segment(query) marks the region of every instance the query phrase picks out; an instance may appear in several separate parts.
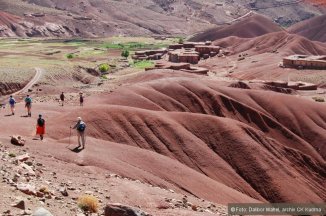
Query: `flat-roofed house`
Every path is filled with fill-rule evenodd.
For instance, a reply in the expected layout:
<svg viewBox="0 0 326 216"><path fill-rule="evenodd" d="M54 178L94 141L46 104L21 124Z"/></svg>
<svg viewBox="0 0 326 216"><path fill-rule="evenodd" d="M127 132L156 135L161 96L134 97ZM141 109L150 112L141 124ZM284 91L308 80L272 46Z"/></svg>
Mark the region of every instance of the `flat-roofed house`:
<svg viewBox="0 0 326 216"><path fill-rule="evenodd" d="M290 56L283 58L283 66L286 67L308 69L319 69L326 70L326 55L319 56L299 55L293 55L291 56Z"/></svg>

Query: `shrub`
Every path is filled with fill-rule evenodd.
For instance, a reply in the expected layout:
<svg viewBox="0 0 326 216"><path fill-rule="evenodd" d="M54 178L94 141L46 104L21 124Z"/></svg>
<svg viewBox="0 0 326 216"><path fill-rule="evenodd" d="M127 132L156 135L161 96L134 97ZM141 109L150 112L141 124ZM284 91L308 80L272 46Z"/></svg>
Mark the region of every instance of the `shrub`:
<svg viewBox="0 0 326 216"><path fill-rule="evenodd" d="M101 64L99 67L99 69L102 73L107 72L110 68L111 67L107 64Z"/></svg>
<svg viewBox="0 0 326 216"><path fill-rule="evenodd" d="M75 56L71 53L70 53L65 56L69 59L75 58L73 57Z"/></svg>
<svg viewBox="0 0 326 216"><path fill-rule="evenodd" d="M98 199L96 197L89 195L84 195L80 197L79 196L78 203L78 207L83 211L89 213L96 213L98 212L99 204Z"/></svg>
<svg viewBox="0 0 326 216"><path fill-rule="evenodd" d="M50 194L50 192L48 188L49 187L43 186L38 190L41 192L45 194Z"/></svg>
<svg viewBox="0 0 326 216"><path fill-rule="evenodd" d="M180 37L178 40L178 42L179 44L183 44L184 43L184 39Z"/></svg>
<svg viewBox="0 0 326 216"><path fill-rule="evenodd" d="M140 61L136 61L131 65L135 68L141 69L150 68L154 67L155 63L152 61L146 60L142 60Z"/></svg>
<svg viewBox="0 0 326 216"><path fill-rule="evenodd" d="M100 78L103 80L107 80L109 78L105 75L102 75Z"/></svg>
<svg viewBox="0 0 326 216"><path fill-rule="evenodd" d="M321 97L313 97L313 99L317 102L325 102L325 99Z"/></svg>
<svg viewBox="0 0 326 216"><path fill-rule="evenodd" d="M128 58L129 56L129 50L123 50L121 54L122 57Z"/></svg>

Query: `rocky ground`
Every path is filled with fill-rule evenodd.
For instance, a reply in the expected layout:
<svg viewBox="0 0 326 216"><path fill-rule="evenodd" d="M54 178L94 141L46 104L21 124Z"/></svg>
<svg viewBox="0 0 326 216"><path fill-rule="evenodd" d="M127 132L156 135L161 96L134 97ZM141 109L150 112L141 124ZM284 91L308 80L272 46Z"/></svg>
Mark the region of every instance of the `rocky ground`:
<svg viewBox="0 0 326 216"><path fill-rule="evenodd" d="M40 152L32 152L27 146L16 146L3 141L0 145L0 154L1 180L0 185L2 189L0 207L1 215L5 216L30 215L36 215L36 211L40 208L48 209L53 215L75 215L80 216L84 215L83 211L78 207L78 198L84 194L95 196L98 200L99 204L99 212L91 215L111 215L104 212L105 207L110 203L124 203L118 208L125 209L127 204L131 206L132 211L137 211L137 208L146 211L150 215L209 215L213 214L218 215L227 215L225 206L219 205L200 199L190 196L179 194L173 191L153 186L142 181L127 178L92 167L81 167L58 160L50 155L44 155ZM139 196L139 200L133 199ZM148 202L143 202L145 198ZM107 211L111 208L107 207Z"/></svg>

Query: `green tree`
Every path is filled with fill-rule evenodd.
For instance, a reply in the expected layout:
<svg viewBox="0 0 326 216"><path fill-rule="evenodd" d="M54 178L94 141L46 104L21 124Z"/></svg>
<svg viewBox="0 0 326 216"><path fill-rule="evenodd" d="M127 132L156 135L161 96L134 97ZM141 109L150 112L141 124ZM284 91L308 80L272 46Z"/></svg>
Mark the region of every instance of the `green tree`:
<svg viewBox="0 0 326 216"><path fill-rule="evenodd" d="M75 58L73 57L75 56L71 53L70 53L65 56L69 59Z"/></svg>
<svg viewBox="0 0 326 216"><path fill-rule="evenodd" d="M110 66L108 64L104 63L105 64L101 64L99 67L99 70L103 73L108 71L110 68Z"/></svg>
<svg viewBox="0 0 326 216"><path fill-rule="evenodd" d="M129 50L123 50L121 54L122 57L128 58L130 53L129 54Z"/></svg>

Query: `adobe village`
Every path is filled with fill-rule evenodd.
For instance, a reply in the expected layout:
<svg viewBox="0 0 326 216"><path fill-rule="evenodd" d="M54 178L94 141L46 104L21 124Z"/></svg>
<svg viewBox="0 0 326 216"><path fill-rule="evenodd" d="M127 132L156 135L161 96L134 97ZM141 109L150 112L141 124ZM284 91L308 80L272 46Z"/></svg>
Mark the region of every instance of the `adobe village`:
<svg viewBox="0 0 326 216"><path fill-rule="evenodd" d="M34 216L191 216L232 215L228 208L230 203L290 203L317 204L326 202L326 25L326 6L324 1L259 1L214 1L159 1L155 0L133 1L128 0L114 1L77 0L71 1L3 0L0 4L0 197L0 215L7 216L29 215ZM304 215L323 215L315 211Z"/></svg>

